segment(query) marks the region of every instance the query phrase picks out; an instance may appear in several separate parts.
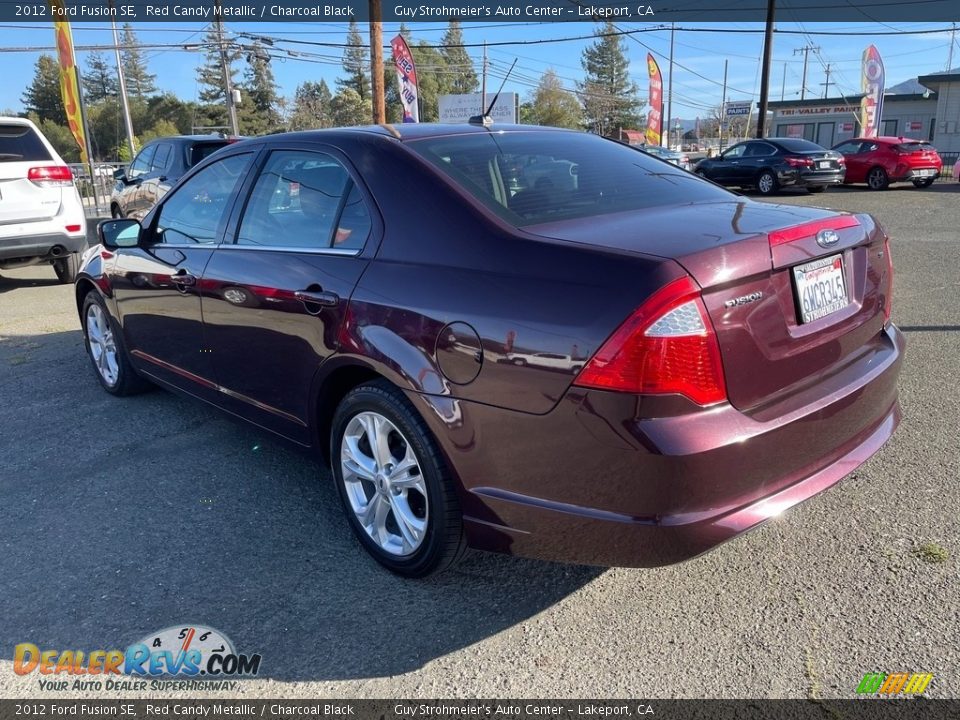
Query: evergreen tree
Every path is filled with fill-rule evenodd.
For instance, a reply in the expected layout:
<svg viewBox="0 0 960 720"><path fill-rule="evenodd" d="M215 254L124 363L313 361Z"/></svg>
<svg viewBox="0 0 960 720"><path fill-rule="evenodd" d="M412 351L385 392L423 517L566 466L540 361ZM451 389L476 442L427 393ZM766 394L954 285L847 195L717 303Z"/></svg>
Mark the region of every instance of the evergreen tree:
<svg viewBox="0 0 960 720"><path fill-rule="evenodd" d="M277 86L270 63L270 56L260 44L255 42L248 53L247 58L248 67L245 73L244 88L249 100L241 106L244 133L256 135L272 132L280 126L281 120L277 107L278 103Z"/></svg>
<svg viewBox="0 0 960 720"><path fill-rule="evenodd" d="M59 67L56 60L52 56L45 54L41 54L36 63L35 75L31 84L23 94L22 101L28 113L35 113L41 121L50 120L60 125L66 125L66 117L61 92L59 78Z"/></svg>
<svg viewBox="0 0 960 720"><path fill-rule="evenodd" d="M121 58L127 90L129 95L142 98L157 91L156 80L156 75L149 73L147 64L142 54L135 32L130 24L127 23L123 25Z"/></svg>
<svg viewBox="0 0 960 720"><path fill-rule="evenodd" d="M441 55L443 56L448 74L446 84L446 89L449 93L458 94L474 93L479 90L478 78L471 59L463 47L450 47L464 44L463 36L459 21L449 21L449 26L441 41Z"/></svg>
<svg viewBox="0 0 960 720"><path fill-rule="evenodd" d="M529 120L535 124L573 129L582 127L583 112L577 98L570 92L564 89L560 80L555 71L551 68L545 72L533 93L530 101Z"/></svg>
<svg viewBox="0 0 960 720"><path fill-rule="evenodd" d="M357 92L361 100L370 100L371 96L370 87L368 51L355 20L351 20L347 36L347 46L344 51L343 66L346 76L336 80L337 87L341 90L349 88Z"/></svg>
<svg viewBox="0 0 960 720"><path fill-rule="evenodd" d="M445 74L446 67L443 55L434 47L425 41L421 41L414 47L410 47L417 70L418 85L420 101L420 122L437 122L439 118L438 101L439 96L448 92L447 78Z"/></svg>
<svg viewBox="0 0 960 720"><path fill-rule="evenodd" d="M330 105L330 113L333 126L338 127L367 124L372 113L371 102L370 98L363 99L353 88L347 87L340 90L332 99Z"/></svg>
<svg viewBox="0 0 960 720"><path fill-rule="evenodd" d="M308 81L298 86L295 93L290 121L290 130L302 130L332 127L331 110L332 95L325 81L321 79L319 83Z"/></svg>
<svg viewBox="0 0 960 720"><path fill-rule="evenodd" d="M221 55L218 35L215 28L211 27L204 37L205 57L204 63L197 68L197 80L199 87L199 100L205 105L203 109L209 117L212 124L226 126L229 122L224 88L223 57L225 60L231 89L236 87L236 71L235 64L240 58L240 51L225 44Z"/></svg>
<svg viewBox="0 0 960 720"><path fill-rule="evenodd" d="M611 21L606 21L597 32L598 40L583 51L582 63L586 76L584 82L579 85L587 123L589 127L599 134L608 135L617 133L619 129L638 128L642 122L639 112L643 104L637 97L637 85L629 78L629 63L625 48L625 41Z"/></svg>
<svg viewBox="0 0 960 720"><path fill-rule="evenodd" d="M94 51L87 56L86 63L86 71L83 75L84 100L90 103L95 103L117 94L118 84L115 70L100 52Z"/></svg>

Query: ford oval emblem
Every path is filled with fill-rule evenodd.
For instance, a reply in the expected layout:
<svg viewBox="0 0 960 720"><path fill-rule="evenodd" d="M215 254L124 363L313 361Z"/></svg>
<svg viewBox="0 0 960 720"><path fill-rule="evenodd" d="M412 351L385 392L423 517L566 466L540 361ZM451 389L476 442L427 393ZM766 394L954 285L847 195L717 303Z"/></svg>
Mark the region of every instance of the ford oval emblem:
<svg viewBox="0 0 960 720"><path fill-rule="evenodd" d="M829 229L825 229L818 232L816 238L817 243L822 247L827 247L836 244L839 240L839 235L835 230Z"/></svg>

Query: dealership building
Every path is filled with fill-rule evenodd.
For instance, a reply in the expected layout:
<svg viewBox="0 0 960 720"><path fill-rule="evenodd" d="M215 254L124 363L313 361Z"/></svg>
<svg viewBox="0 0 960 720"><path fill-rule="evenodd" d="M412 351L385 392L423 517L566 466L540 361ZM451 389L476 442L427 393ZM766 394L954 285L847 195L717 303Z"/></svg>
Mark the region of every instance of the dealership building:
<svg viewBox="0 0 960 720"><path fill-rule="evenodd" d="M879 135L900 136L930 140L940 152L960 152L960 68L949 71L925 75L890 88L885 94ZM860 134L859 113L862 94L839 97L769 102L772 113L771 133L778 137L805 138L826 147L830 147Z"/></svg>

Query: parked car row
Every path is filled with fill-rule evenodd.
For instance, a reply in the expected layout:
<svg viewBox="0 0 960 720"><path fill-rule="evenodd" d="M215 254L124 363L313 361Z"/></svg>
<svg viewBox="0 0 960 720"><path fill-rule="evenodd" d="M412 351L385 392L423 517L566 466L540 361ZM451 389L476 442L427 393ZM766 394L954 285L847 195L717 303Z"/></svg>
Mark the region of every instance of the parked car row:
<svg viewBox="0 0 960 720"><path fill-rule="evenodd" d="M760 194L770 195L785 187L802 187L811 192L820 192L832 185L865 183L872 190L884 190L892 183L909 181L919 188L929 187L942 172L942 161L936 149L927 141L898 137L878 137L874 138L856 138L840 143L830 150L807 140L790 138L766 138L745 141L732 146L716 157L702 159L693 170L701 176L728 187L755 188Z"/></svg>

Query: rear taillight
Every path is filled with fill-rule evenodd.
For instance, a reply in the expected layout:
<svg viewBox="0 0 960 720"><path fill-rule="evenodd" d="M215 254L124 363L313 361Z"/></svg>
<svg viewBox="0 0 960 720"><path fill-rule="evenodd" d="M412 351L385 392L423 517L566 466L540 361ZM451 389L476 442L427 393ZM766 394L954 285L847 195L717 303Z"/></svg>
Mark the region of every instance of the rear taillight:
<svg viewBox="0 0 960 720"><path fill-rule="evenodd" d="M883 304L884 318L884 326L888 325L891 319L892 307L892 296L894 271L890 249L889 237L884 239L884 256L886 260L886 285Z"/></svg>
<svg viewBox="0 0 960 720"><path fill-rule="evenodd" d="M784 157L787 164L793 167L813 167L813 161L808 158L798 157Z"/></svg>
<svg viewBox="0 0 960 720"><path fill-rule="evenodd" d="M769 245L772 247L802 239L816 236L821 230L839 230L859 226L859 222L854 215L840 215L829 218L814 221L768 233Z"/></svg>
<svg viewBox="0 0 960 720"><path fill-rule="evenodd" d="M577 386L641 394L680 394L701 405L707 405L723 401L727 398L719 345L696 284L690 277L683 277L670 283L656 292L627 319L588 362L575 381Z"/></svg>
<svg viewBox="0 0 960 720"><path fill-rule="evenodd" d="M27 175L28 180L41 187L64 187L73 185L73 177L70 168L66 166L41 166L29 168Z"/></svg>
<svg viewBox="0 0 960 720"><path fill-rule="evenodd" d="M846 164L845 157L841 155L840 157L836 158L836 162L840 165L842 166Z"/></svg>

